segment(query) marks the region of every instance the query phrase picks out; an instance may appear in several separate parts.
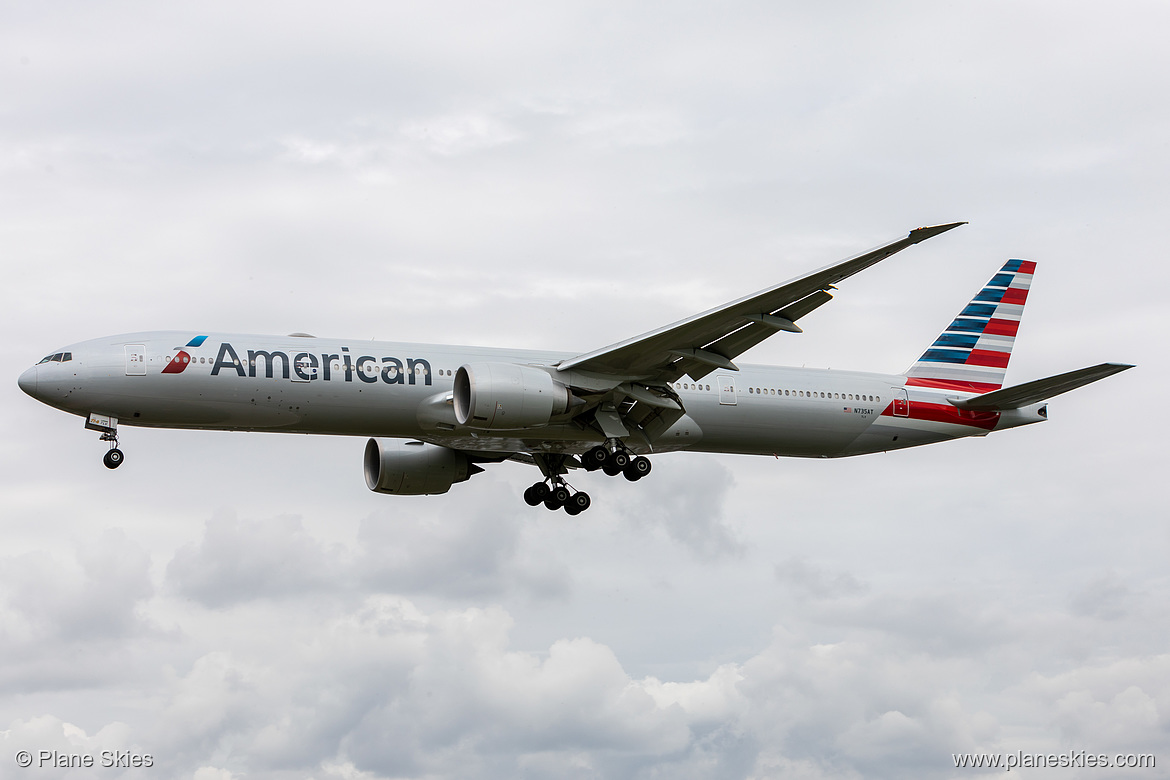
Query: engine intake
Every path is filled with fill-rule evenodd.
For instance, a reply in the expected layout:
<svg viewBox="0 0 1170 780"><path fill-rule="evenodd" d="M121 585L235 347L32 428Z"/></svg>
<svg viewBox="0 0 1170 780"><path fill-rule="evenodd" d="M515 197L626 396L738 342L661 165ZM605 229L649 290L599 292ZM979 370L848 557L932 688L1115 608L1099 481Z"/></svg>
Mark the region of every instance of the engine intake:
<svg viewBox="0 0 1170 780"><path fill-rule="evenodd" d="M471 462L464 453L428 443L413 441L369 439L367 443L363 458L365 481L370 490L380 493L403 495L425 495L446 493L454 483L464 481L482 469Z"/></svg>
<svg viewBox="0 0 1170 780"><path fill-rule="evenodd" d="M481 429L502 430L529 428L547 425L552 417L564 413L574 400L566 386L556 381L546 372L538 368L515 364L482 362L462 365L455 375L453 396L455 416L460 425Z"/></svg>

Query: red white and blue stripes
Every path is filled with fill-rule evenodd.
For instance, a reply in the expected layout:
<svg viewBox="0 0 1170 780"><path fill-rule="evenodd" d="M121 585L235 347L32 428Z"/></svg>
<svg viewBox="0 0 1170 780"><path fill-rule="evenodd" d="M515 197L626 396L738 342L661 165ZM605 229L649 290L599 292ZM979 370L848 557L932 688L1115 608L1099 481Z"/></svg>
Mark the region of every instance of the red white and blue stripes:
<svg viewBox="0 0 1170 780"><path fill-rule="evenodd" d="M1001 388L1035 268L1035 262L1010 259L964 309L906 373L909 386L935 387L981 393Z"/></svg>

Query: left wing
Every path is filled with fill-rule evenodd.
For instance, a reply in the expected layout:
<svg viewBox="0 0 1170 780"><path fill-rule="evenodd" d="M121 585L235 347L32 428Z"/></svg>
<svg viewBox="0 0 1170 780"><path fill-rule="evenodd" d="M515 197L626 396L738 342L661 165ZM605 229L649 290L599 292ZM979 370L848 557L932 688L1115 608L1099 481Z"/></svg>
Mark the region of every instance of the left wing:
<svg viewBox="0 0 1170 780"><path fill-rule="evenodd" d="M966 223L957 222L912 230L907 236L841 262L739 299L632 339L562 361L556 366L559 371L571 370L607 375L626 380L671 382L686 374L697 380L718 368L738 370L732 360L779 330L801 332L795 321L833 298L828 291L837 283L910 246Z"/></svg>

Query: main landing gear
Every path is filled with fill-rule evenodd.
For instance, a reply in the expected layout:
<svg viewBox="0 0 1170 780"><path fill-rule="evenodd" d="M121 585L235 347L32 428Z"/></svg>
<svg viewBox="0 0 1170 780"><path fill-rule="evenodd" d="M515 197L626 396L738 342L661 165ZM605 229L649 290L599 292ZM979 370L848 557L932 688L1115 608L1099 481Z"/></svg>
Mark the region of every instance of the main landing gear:
<svg viewBox="0 0 1170 780"><path fill-rule="evenodd" d="M574 493L562 479L556 476L551 486L546 482L537 482L524 491L524 500L531 506L536 506L542 503L549 509L554 511L563 508L567 514L574 516L588 509L591 504L591 500L587 493L580 491Z"/></svg>
<svg viewBox="0 0 1170 780"><path fill-rule="evenodd" d="M612 452L605 446L599 445L586 452L581 458L584 467L589 471L601 470L609 476L616 476L622 474L631 482L636 481L649 474L652 467L650 460L643 456L637 456L622 448L615 448Z"/></svg>
<svg viewBox="0 0 1170 780"><path fill-rule="evenodd" d="M542 503L550 510L564 509L569 515L577 515L589 508L591 501L587 493L573 490L564 480L566 454L541 453L532 456L545 475L546 481L535 483L524 491L524 501L532 507ZM630 482L637 481L651 472L651 463L648 458L632 454L619 440L611 439L604 445L598 445L585 453L579 458L587 471L601 470L611 477L622 473Z"/></svg>

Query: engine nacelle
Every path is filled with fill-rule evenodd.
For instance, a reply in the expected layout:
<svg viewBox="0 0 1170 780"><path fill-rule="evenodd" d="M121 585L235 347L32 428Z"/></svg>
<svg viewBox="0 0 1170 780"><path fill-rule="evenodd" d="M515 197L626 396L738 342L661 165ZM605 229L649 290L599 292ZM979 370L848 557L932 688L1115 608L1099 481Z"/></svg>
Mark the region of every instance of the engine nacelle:
<svg viewBox="0 0 1170 780"><path fill-rule="evenodd" d="M568 409L572 399L567 387L556 381L546 372L538 368L515 364L482 362L462 365L455 375L453 395L455 417L459 424L473 428L497 430L510 430L546 426L553 416L564 413Z"/></svg>
<svg viewBox="0 0 1170 780"><path fill-rule="evenodd" d="M471 463L466 454L440 446L416 441L369 439L364 454L364 473L367 486L374 492L402 495L421 495L446 493L454 483L463 481L483 469Z"/></svg>

